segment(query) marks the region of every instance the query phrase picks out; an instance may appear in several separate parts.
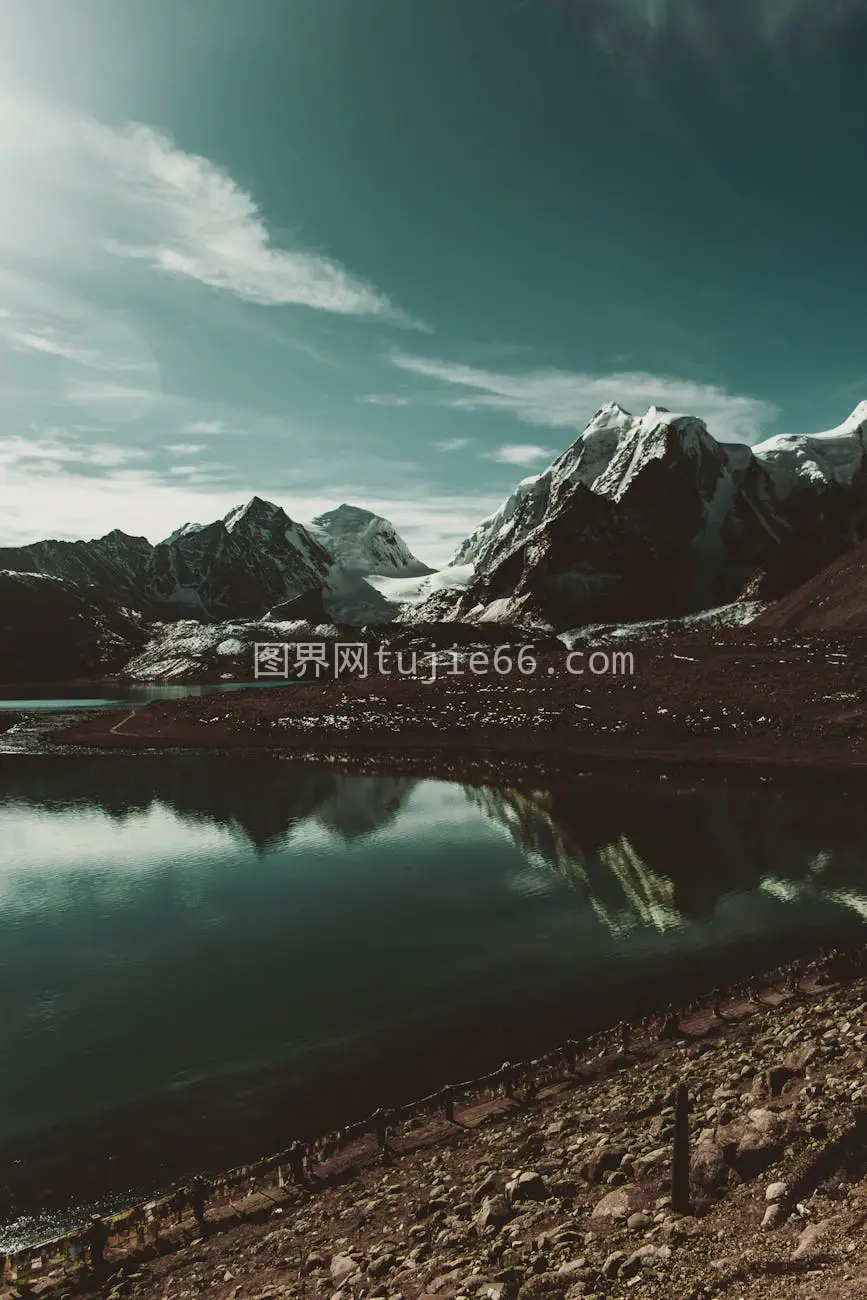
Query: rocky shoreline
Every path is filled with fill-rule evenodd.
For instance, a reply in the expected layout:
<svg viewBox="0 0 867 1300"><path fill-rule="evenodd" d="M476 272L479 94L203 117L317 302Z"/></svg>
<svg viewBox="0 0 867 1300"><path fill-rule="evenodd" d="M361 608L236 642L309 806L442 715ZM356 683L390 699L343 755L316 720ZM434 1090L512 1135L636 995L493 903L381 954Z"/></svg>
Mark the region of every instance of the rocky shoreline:
<svg viewBox="0 0 867 1300"><path fill-rule="evenodd" d="M377 1126L311 1147L300 1186L281 1171L243 1170L210 1193L202 1229L178 1200L176 1213L155 1225L117 1221L102 1271L44 1260L42 1270L17 1261L20 1275L9 1291L185 1300L204 1291L221 1299L415 1300L433 1296L456 1300L562 1300L626 1296L745 1297L799 1296L826 1299L867 1295L867 1088L864 1081L867 998L864 954L818 962L797 980L783 976L581 1044L574 1060L554 1053L487 1092L468 1090L376 1133ZM689 1213L674 1212L669 1202L674 1090L681 1083L689 1090L691 1167Z"/></svg>

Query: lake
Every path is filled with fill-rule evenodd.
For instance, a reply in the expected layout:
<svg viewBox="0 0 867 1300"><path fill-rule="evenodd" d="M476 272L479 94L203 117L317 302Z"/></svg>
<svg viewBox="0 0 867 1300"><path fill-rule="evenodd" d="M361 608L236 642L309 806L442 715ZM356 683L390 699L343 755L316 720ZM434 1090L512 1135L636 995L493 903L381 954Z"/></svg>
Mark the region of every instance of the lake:
<svg viewBox="0 0 867 1300"><path fill-rule="evenodd" d="M139 707L156 700L177 699L214 693L284 686L288 684L286 680L220 683L201 685L177 685L162 683L133 683L108 679L100 682L0 684L0 712L59 712Z"/></svg>
<svg viewBox="0 0 867 1300"><path fill-rule="evenodd" d="M23 1242L70 1218L69 1206L115 1206L202 1166L217 1170L438 1087L524 1057L621 1017L639 1013L862 933L867 909L867 843L864 798L841 787L790 790L755 777L748 783L586 775L533 791L467 786L400 776L363 777L271 758L177 754L0 754L0 1195L1 1243Z"/></svg>

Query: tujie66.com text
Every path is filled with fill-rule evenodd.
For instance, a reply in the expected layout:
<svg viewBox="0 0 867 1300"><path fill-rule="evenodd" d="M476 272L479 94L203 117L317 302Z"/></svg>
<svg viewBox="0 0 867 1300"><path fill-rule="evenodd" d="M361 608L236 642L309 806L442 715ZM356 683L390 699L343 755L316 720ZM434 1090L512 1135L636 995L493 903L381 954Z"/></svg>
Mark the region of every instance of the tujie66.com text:
<svg viewBox="0 0 867 1300"><path fill-rule="evenodd" d="M254 673L256 678L318 678L323 672L337 676L350 675L365 678L372 672L385 675L395 674L429 684L443 677L492 674L505 677L514 674L530 676L541 670L534 647L504 645L492 649L458 650L393 650L384 646L373 649L363 642L305 643L254 643ZM631 651L597 649L590 651L574 650L564 654L562 662L567 675L605 675L630 676L634 674L634 657ZM550 677L558 672L548 654L543 670Z"/></svg>

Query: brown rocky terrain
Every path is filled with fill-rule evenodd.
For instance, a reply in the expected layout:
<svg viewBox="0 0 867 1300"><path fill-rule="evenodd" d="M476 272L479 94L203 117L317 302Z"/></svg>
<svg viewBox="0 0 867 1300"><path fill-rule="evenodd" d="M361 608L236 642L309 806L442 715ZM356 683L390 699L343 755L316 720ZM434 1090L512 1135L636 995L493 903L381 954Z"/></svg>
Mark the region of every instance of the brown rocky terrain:
<svg viewBox="0 0 867 1300"><path fill-rule="evenodd" d="M491 650L485 651L488 671L472 673L461 659L462 675L441 674L434 685L422 684L429 667L420 664L418 677L378 673L212 696L154 703L134 713L99 714L54 734L56 741L101 747L265 748L291 754L373 761L473 780L505 769L554 770L584 759L775 765L782 768L857 767L867 760L867 724L862 705L867 682L867 637L784 635L746 629L606 647L605 655L632 653L634 669L591 675L584 658L584 674L569 673L565 648L540 650L532 674L493 672Z"/></svg>
<svg viewBox="0 0 867 1300"><path fill-rule="evenodd" d="M805 632L833 634L846 633L864 633L867 628L867 543L862 543L843 555L815 577L784 597L756 620L755 627L782 632L799 629Z"/></svg>
<svg viewBox="0 0 867 1300"><path fill-rule="evenodd" d="M678 1024L633 1026L625 1043L620 1030L580 1046L576 1057L556 1052L517 1072L512 1095L456 1089L453 1120L430 1106L391 1125L384 1154L373 1131L348 1132L311 1149L303 1187L284 1179L279 1171L243 1170L211 1190L202 1230L181 1203L164 1217L118 1216L102 1269L64 1263L47 1248L36 1261L18 1257L7 1275L7 1290L60 1296L184 1300L206 1293L220 1300L363 1300L477 1300L600 1300L604 1297L802 1297L818 1300L867 1296L867 1088L864 1080L867 992L862 959L856 967L826 962L800 981L780 980L680 1014ZM670 1203L673 1088L685 1083L691 1102L691 1179L688 1212L673 1212Z"/></svg>

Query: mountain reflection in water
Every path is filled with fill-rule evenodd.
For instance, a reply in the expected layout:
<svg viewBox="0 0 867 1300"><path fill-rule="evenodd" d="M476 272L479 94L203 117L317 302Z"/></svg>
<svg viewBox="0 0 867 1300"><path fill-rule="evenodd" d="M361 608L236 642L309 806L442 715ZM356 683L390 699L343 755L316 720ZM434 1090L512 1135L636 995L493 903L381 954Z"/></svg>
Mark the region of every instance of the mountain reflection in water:
<svg viewBox="0 0 867 1300"><path fill-rule="evenodd" d="M0 978L4 1050L0 1073L0 1149L18 1210L131 1186L149 1189L200 1164L220 1167L440 1085L549 1046L604 1022L792 958L825 942L860 935L867 912L867 860L864 801L842 789L792 790L756 781L749 786L589 776L541 789L475 788L398 776L345 776L325 765L192 755L0 757Z"/></svg>

